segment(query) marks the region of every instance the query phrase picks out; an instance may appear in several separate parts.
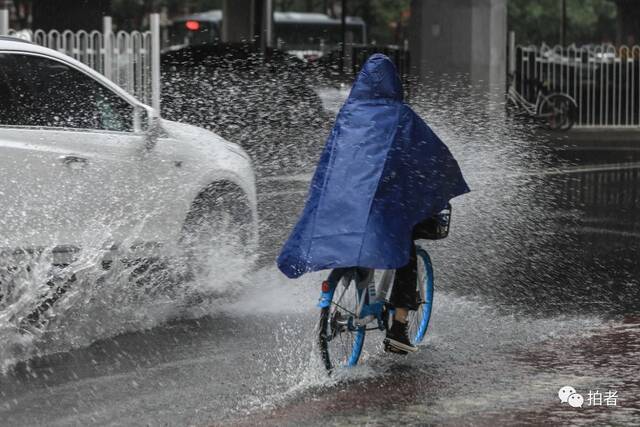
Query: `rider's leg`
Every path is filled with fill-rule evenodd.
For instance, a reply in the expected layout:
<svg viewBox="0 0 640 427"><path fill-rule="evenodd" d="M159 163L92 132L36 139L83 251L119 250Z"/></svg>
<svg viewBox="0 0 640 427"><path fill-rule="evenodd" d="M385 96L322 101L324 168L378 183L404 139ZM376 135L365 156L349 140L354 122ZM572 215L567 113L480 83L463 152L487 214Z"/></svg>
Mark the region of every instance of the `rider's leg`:
<svg viewBox="0 0 640 427"><path fill-rule="evenodd" d="M410 258L408 264L403 267L396 270L393 287L391 293L390 302L396 310L395 320L405 323L409 310L416 310L418 307L417 284L417 257L415 243L412 240L411 247Z"/></svg>
<svg viewBox="0 0 640 427"><path fill-rule="evenodd" d="M395 309L394 317L394 321L398 321L402 323L406 323L409 311L409 309L401 307Z"/></svg>
<svg viewBox="0 0 640 427"><path fill-rule="evenodd" d="M390 302L395 308L395 313L393 322L386 335L385 343L388 350L400 354L416 351L416 347L412 345L408 333L408 329L407 318L409 310L416 310L418 305L418 301L416 289L417 277L417 257L415 245L412 239L411 246L411 250L409 263L405 266L396 270Z"/></svg>

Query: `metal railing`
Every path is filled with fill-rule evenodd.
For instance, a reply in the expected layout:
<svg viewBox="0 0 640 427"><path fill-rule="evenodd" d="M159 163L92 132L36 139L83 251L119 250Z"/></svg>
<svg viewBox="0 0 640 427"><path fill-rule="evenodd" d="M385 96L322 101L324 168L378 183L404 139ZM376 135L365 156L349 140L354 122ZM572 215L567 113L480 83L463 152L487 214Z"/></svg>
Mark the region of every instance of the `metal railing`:
<svg viewBox="0 0 640 427"><path fill-rule="evenodd" d="M569 175L563 182L562 203L566 206L587 206L599 208L614 208L614 210L608 209L615 215L621 215L623 211L632 214L640 207L640 162L598 165L586 168L582 171L577 170Z"/></svg>
<svg viewBox="0 0 640 427"><path fill-rule="evenodd" d="M160 103L160 22L158 14L152 14L150 17L151 31L113 32L111 17L105 17L103 23L103 31L62 31L24 30L18 31L9 29L4 31L9 35L26 38L37 44L63 53L98 71L144 103L151 105L159 111ZM2 28L8 28L8 22L0 23L0 35L3 35ZM0 21L4 18L0 9Z"/></svg>
<svg viewBox="0 0 640 427"><path fill-rule="evenodd" d="M573 45L567 47L557 46L517 46L510 42L510 71L514 77L512 83L520 94L530 101L536 100L536 82L546 83L550 90L567 94L575 99L579 111L575 127L588 128L617 127L640 127L640 46L589 45L580 47Z"/></svg>

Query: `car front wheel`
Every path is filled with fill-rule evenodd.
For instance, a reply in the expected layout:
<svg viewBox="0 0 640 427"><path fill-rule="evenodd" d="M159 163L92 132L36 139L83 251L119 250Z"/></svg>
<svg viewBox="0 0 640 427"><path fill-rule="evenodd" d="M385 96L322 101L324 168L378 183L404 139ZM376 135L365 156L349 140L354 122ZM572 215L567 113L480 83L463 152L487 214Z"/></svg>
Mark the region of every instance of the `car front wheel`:
<svg viewBox="0 0 640 427"><path fill-rule="evenodd" d="M249 201L243 191L233 183L222 182L210 185L195 200L185 221L182 233L181 242L185 255L187 267L191 275L196 279L231 281L237 281L254 266L257 241L256 226Z"/></svg>

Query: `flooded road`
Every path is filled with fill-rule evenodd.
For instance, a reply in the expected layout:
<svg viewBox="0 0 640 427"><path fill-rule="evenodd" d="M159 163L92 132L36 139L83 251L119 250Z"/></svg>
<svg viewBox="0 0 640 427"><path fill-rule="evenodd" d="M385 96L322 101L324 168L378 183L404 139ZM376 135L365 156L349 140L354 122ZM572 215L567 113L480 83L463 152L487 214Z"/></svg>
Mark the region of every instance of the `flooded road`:
<svg viewBox="0 0 640 427"><path fill-rule="evenodd" d="M330 425L440 424L445 425L565 424L634 425L640 422L640 157L638 143L615 145L587 139L576 142L539 135L530 158L515 165L508 160L484 159L481 165L473 145L454 146L474 192L454 202L452 237L442 242L426 244L436 267L436 299L431 328L419 352L404 358L383 353L380 334L368 334L362 366L327 377L318 359L313 332L317 318L315 304L323 274L311 274L297 281L288 281L273 267L273 259L303 204L311 170L261 177L259 184L262 247L259 268L230 290L190 309L188 319L170 321L115 336L14 364L0 379L0 418L2 425ZM570 385L585 397L582 409L559 402L558 389ZM617 400L605 402L604 393L617 392ZM602 403L587 398L602 393Z"/></svg>

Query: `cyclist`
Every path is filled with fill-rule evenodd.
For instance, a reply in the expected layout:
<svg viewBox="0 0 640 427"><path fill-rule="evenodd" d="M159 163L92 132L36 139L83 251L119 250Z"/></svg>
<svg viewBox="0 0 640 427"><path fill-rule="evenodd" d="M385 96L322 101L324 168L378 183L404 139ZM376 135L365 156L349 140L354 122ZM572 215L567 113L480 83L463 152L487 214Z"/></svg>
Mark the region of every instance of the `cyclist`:
<svg viewBox="0 0 640 427"><path fill-rule="evenodd" d="M458 164L447 148L424 121L403 101L402 85L393 63L383 54L374 54L365 63L337 117L320 159L310 186L309 194L302 214L278 257L278 267L288 278L296 278L308 272L335 268L329 279L333 280L353 268L382 269L397 269L390 303L395 307L394 321L387 334L388 349L402 354L415 350L407 335L407 312L417 309L416 292L416 254L413 238L414 227L422 221L433 216L445 207L450 199L469 191Z"/></svg>

